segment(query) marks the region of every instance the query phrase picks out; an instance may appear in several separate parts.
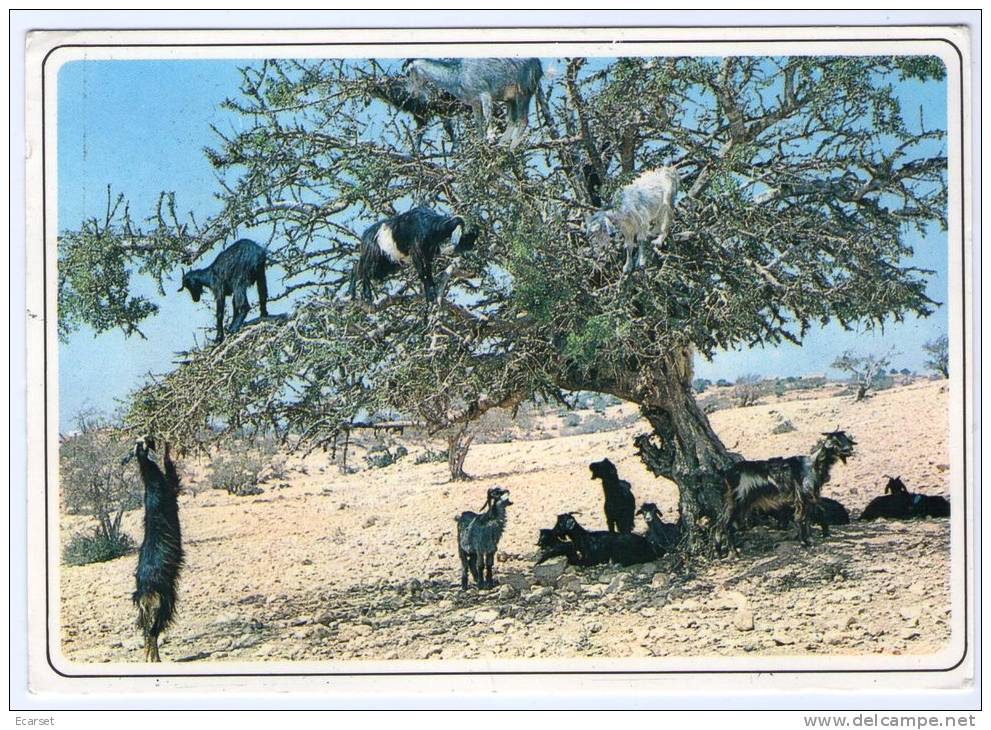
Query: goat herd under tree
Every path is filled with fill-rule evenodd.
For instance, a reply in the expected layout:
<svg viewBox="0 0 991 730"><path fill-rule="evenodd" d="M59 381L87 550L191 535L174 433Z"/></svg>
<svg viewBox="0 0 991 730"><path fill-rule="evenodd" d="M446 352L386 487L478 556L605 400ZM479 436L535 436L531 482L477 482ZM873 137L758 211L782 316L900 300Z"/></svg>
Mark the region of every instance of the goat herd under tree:
<svg viewBox="0 0 991 730"><path fill-rule="evenodd" d="M568 513L540 537L541 548L580 565L636 561L678 545L685 553L736 548L734 537L755 510L790 511L802 542L809 542L809 521L828 522L818 496L833 464L850 456L855 441L840 430L826 434L809 456L746 462L726 449L693 397L693 358L729 346L798 343L815 324L876 326L910 312L925 317L939 305L926 295L926 272L907 262L906 229L946 228L945 123L902 114L905 88L943 80L942 63L928 56L564 59L561 73L545 74L540 59L416 59L387 67L374 60L267 60L243 68L240 96L223 102L245 127L205 152L221 178L223 211L204 221L180 220L174 196L163 193L147 230L133 221L123 198L108 196L106 216L61 234L59 245L59 333L64 338L81 324L135 334L156 305L129 291L132 266L162 282L244 227L268 232L265 246L241 239L203 270L186 271L182 284L196 300L209 287L217 305L215 346L190 349L175 370L152 379L131 398L127 425L183 449L206 448L232 433L273 431L292 449L334 448L361 415L407 414L438 430L462 427L488 410L580 390L608 393L637 404L652 430L634 442L649 471L679 487L678 525L665 525L655 504L641 505L648 536L633 536L633 495L607 458L592 467L605 489L610 532L588 532ZM463 583L492 584L492 556L506 522L507 493L490 492L483 510L457 519ZM260 321L246 328L246 289L258 286ZM283 292L267 296L266 264L283 272ZM497 103L506 105L506 130L496 145ZM225 296L233 297L234 316L225 339L223 316ZM269 317L267 305L290 300L292 313ZM359 236L350 221L378 219ZM423 295L402 271L411 263ZM531 126L528 107L535 97L540 115Z"/></svg>

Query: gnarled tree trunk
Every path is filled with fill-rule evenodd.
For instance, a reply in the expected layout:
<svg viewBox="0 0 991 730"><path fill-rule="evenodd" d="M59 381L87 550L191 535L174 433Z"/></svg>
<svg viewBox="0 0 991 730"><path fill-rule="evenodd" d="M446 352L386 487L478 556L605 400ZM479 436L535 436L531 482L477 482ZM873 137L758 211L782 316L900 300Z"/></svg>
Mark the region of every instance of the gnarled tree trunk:
<svg viewBox="0 0 991 730"><path fill-rule="evenodd" d="M640 404L641 413L653 427L653 433L640 435L635 442L642 460L652 473L674 481L680 490L679 506L682 532L688 552L698 552L708 541L706 522L711 526L721 512L724 492L722 475L734 460L712 428L706 415L696 403L691 385L693 374L693 351L688 347L670 354L662 367L640 373L632 400Z"/></svg>

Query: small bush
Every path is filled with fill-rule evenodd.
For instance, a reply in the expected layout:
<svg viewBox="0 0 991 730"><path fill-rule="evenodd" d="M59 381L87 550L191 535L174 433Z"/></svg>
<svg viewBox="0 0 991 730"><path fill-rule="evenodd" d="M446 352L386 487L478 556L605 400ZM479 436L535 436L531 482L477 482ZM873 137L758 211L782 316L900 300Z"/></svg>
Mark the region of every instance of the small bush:
<svg viewBox="0 0 991 730"><path fill-rule="evenodd" d="M68 565L83 565L98 562L105 562L133 552L137 547L134 541L127 533L119 532L116 536L109 537L97 528L91 533L79 533L72 536L65 547L63 553L63 562Z"/></svg>
<svg viewBox="0 0 991 730"><path fill-rule="evenodd" d="M414 463L418 465L422 464L433 463L447 462L449 458L449 449L444 449L435 451L429 449L415 456Z"/></svg>
<svg viewBox="0 0 991 730"><path fill-rule="evenodd" d="M581 416L578 414L568 412L563 418L563 423L564 427L570 428L574 428L580 425L582 420Z"/></svg>
<svg viewBox="0 0 991 730"><path fill-rule="evenodd" d="M211 488L224 490L236 496L250 496L260 494L264 491L257 485L269 479L282 479L285 475L285 459L281 456L243 449L235 449L233 453L218 454L212 461L209 482Z"/></svg>
<svg viewBox="0 0 991 730"><path fill-rule="evenodd" d="M383 468L391 465L408 454L408 451L403 445L397 446L394 452L385 447L380 451L376 453L371 453L363 457L370 468Z"/></svg>

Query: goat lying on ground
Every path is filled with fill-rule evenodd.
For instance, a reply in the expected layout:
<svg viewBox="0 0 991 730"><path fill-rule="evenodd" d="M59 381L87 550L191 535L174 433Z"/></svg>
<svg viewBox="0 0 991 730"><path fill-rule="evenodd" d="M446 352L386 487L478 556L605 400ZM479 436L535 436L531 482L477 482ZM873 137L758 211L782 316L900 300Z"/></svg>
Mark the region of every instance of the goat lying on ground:
<svg viewBox="0 0 991 730"><path fill-rule="evenodd" d="M439 214L425 206L418 206L406 212L380 221L369 227L362 235L360 254L351 274L350 295L355 298L359 290L364 301L372 301L371 281L382 281L400 269L405 262L411 261L424 288L424 295L428 301L436 300L437 290L433 276L433 262L445 241L452 239L453 253L457 254L472 249L478 236L478 229L472 226L466 230L464 218Z"/></svg>
<svg viewBox="0 0 991 730"><path fill-rule="evenodd" d="M889 477L885 489L885 495L873 499L864 510L859 519L863 521L873 520L878 518L903 519L929 517L950 517L950 504L944 497L910 493L900 477Z"/></svg>
<svg viewBox="0 0 991 730"><path fill-rule="evenodd" d="M537 544L540 549L540 555L536 564L540 564L552 558L563 555L565 556L569 565L579 565L577 548L574 543L560 536L552 529L540 529Z"/></svg>
<svg viewBox="0 0 991 730"><path fill-rule="evenodd" d="M815 512L811 517L817 524L836 525L845 525L850 523L850 518L847 510L839 501L826 497L819 497L816 503ZM794 522L794 509L790 504L774 510L755 510L751 513L750 520L752 524L773 521L778 529L785 530Z"/></svg>
<svg viewBox="0 0 991 730"><path fill-rule="evenodd" d="M593 479L601 479L604 492L604 507L608 530L612 532L623 532L628 533L633 531L634 521L635 500L629 482L619 479L616 466L606 458L598 462L593 462L589 466Z"/></svg>
<svg viewBox="0 0 991 730"><path fill-rule="evenodd" d="M496 135L492 127L493 101L502 101L507 103L509 122L500 142L509 142L514 149L527 129L530 102L534 94L539 94L539 86L543 71L538 58L464 58L460 59L412 59L405 62L404 67L415 85L429 84L455 97L473 108L479 135L493 141Z"/></svg>
<svg viewBox="0 0 991 730"><path fill-rule="evenodd" d="M212 291L216 304L216 343L224 340L224 320L225 298L232 295L233 313L230 330L233 334L241 327L250 309L246 292L248 287L255 284L258 292L260 316L267 317L266 250L250 239L241 239L220 253L207 268L185 271L179 293L184 289L189 291L194 302L199 302L204 286Z"/></svg>
<svg viewBox="0 0 991 730"><path fill-rule="evenodd" d="M508 490L497 487L488 489L485 507L481 513L466 511L456 518L458 546L462 569L461 580L462 590L467 590L469 569L478 588L490 588L494 586L492 572L495 552L504 529L506 520L506 507L512 504Z"/></svg>
<svg viewBox="0 0 991 730"><path fill-rule="evenodd" d="M823 512L816 507L823 484L829 480L831 467L838 461L846 462L846 458L852 455L856 442L842 431L823 433L824 438L818 441L810 456L796 456L759 461L740 461L733 464L726 473L723 511L718 520L714 534L714 546L721 556L728 547L738 552L733 532L744 525L754 509L773 510L790 505L794 511L793 519L798 529L798 539L806 546L810 545L809 522L814 515L818 520L824 536L829 535Z"/></svg>
<svg viewBox="0 0 991 730"><path fill-rule="evenodd" d="M153 437L147 436L136 441L134 454L137 458L144 487L144 536L140 550L136 574L136 589L133 595L133 601L138 610L138 625L143 631L145 661L160 662L157 637L171 622L175 611L177 578L183 563L183 555L177 501L180 485L177 472L169 454L169 446L165 443L164 458L165 474L147 454L156 447Z"/></svg>
<svg viewBox="0 0 991 730"><path fill-rule="evenodd" d="M656 555L660 556L675 549L679 540L680 532L677 524L671 523L665 523L658 507L653 503L643 503L637 513L643 517L647 527L646 538L653 548Z"/></svg>
<svg viewBox="0 0 991 730"><path fill-rule="evenodd" d="M618 533L603 531L587 531L579 524L570 512L558 516L553 532L554 537L560 540L568 539L573 544L574 550L573 559L569 553L559 551L555 554L569 554L569 563L582 566L588 566L606 563L614 563L625 566L652 561L656 556L649 542L642 536L631 533ZM539 564L553 555L542 555Z"/></svg>
<svg viewBox="0 0 991 730"><path fill-rule="evenodd" d="M636 267L644 268L648 263L650 246L657 250L666 239L674 217L674 203L679 187L678 172L672 167L661 167L644 172L632 182L616 191L613 206L597 212L587 219L586 228L593 250L598 254L611 250L610 241L617 231L622 234L626 255L623 271L627 275Z"/></svg>

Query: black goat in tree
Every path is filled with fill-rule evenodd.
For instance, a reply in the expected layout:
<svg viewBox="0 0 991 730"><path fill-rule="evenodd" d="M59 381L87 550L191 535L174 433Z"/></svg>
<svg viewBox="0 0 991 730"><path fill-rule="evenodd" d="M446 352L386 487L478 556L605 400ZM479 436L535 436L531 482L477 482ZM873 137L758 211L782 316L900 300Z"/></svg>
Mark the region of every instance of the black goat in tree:
<svg viewBox="0 0 991 730"><path fill-rule="evenodd" d="M809 456L796 456L758 461L739 461L731 466L725 476L726 489L723 510L717 522L714 542L717 553L724 554L726 547L737 549L733 532L745 525L751 512L755 510L773 511L790 505L794 510L793 518L798 529L798 539L806 546L810 545L809 524L814 516L819 522L824 537L829 534L824 512L817 506L822 485L829 480L831 470L837 461L845 462L852 453L856 442L842 431L825 432Z"/></svg>
<svg viewBox="0 0 991 730"><path fill-rule="evenodd" d="M138 625L143 632L145 661L160 662L157 637L171 624L176 604L176 583L183 561L183 553L177 501L180 484L176 468L170 457L168 444L165 444L163 457L164 471L149 457L149 451L155 450L155 441L150 435L136 441L133 454L137 459L144 488L144 534L135 575L136 585L133 601L138 611Z"/></svg>
<svg viewBox="0 0 991 730"><path fill-rule="evenodd" d="M604 492L604 509L607 521L608 532L629 533L633 531L634 524L635 500L630 483L618 477L618 472L615 466L607 457L600 461L591 463L589 466L593 479L601 479Z"/></svg>
<svg viewBox="0 0 991 730"><path fill-rule="evenodd" d="M423 286L425 298L430 302L437 298L437 289L433 276L433 263L446 241L451 240L455 254L470 250L478 237L477 227L467 227L463 218L440 214L425 206L418 206L410 210L375 223L362 233L360 253L351 275L350 294L353 298L359 294L366 301L372 301L371 282L384 280L396 273L406 262L411 262Z"/></svg>
<svg viewBox="0 0 991 730"><path fill-rule="evenodd" d="M267 318L267 303L268 295L265 269L267 257L265 248L248 239L240 239L217 256L213 263L203 269L185 271L179 291L188 290L194 302L199 302L204 288L210 288L216 303L216 343L224 340L224 314L226 297L232 296L233 314L229 332L234 333L242 326L250 308L245 290L252 285L257 285L260 315Z"/></svg>

